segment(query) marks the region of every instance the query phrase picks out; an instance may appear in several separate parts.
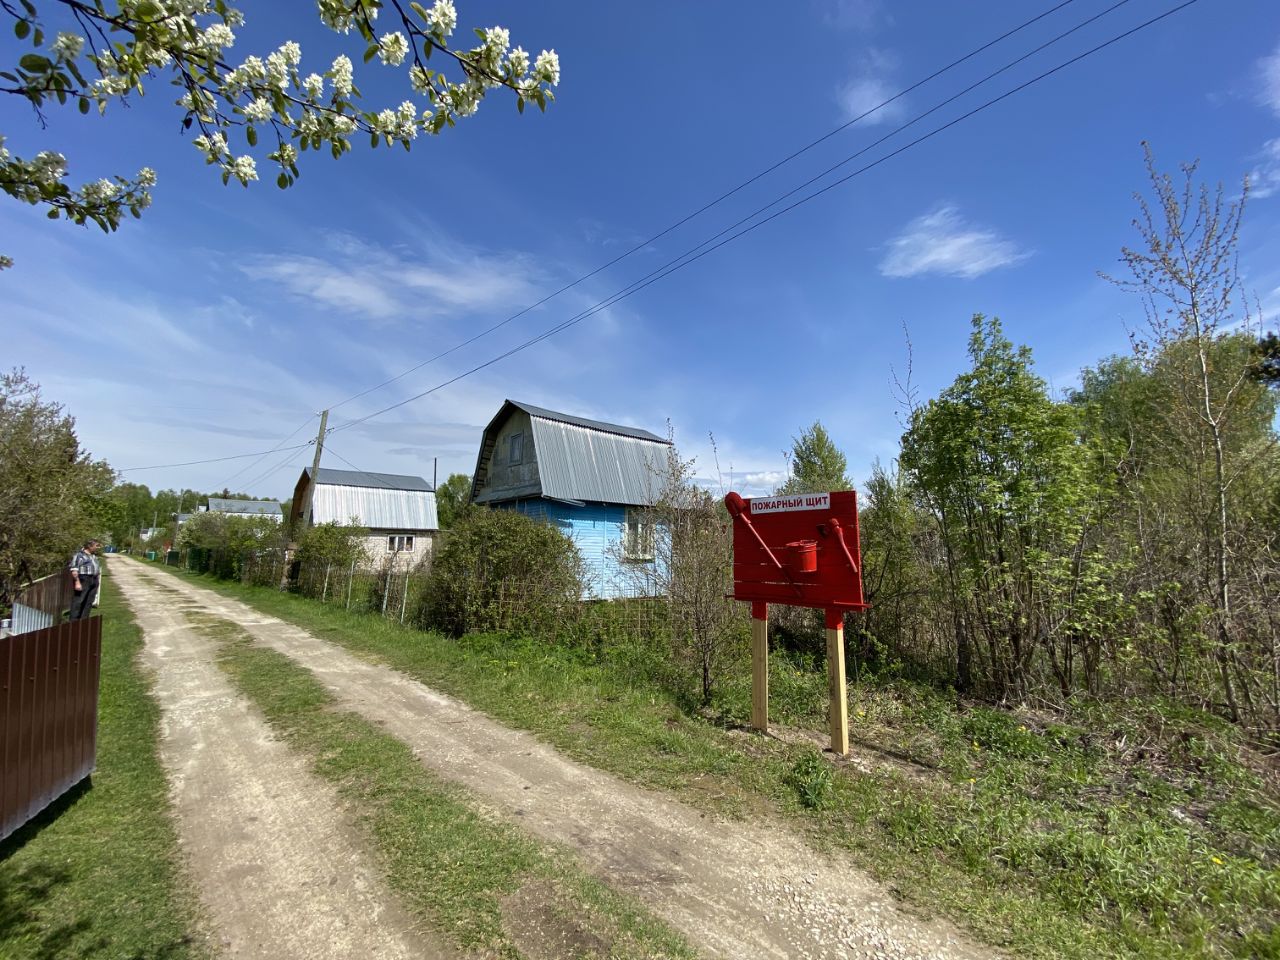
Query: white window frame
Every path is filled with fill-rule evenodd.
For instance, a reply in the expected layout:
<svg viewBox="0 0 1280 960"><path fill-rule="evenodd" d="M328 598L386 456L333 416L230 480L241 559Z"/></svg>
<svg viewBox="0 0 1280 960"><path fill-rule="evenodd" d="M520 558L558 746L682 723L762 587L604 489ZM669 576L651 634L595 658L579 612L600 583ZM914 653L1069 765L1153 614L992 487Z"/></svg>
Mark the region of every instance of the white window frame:
<svg viewBox="0 0 1280 960"><path fill-rule="evenodd" d="M387 553L409 552L413 552L415 545L414 541L415 539L414 535L397 535L393 534L387 537Z"/></svg>
<svg viewBox="0 0 1280 960"><path fill-rule="evenodd" d="M623 525L623 535L622 552L624 560L636 562L654 562L656 542L654 523L643 508L627 507Z"/></svg>

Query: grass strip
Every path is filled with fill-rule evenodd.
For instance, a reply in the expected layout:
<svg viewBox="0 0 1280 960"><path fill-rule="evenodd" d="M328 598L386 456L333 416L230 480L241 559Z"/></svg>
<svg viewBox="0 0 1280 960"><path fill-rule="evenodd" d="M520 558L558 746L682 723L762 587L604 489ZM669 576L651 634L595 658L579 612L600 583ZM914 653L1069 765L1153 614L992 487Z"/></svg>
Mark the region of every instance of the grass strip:
<svg viewBox="0 0 1280 960"><path fill-rule="evenodd" d="M182 874L176 834L168 803L168 787L157 751L160 712L137 661L143 637L126 604L107 576L102 599L102 649L97 764L90 788L74 791L0 845L0 956L7 958L133 958L143 960L209 957L202 940L195 935L197 910L195 894Z"/></svg>
<svg viewBox="0 0 1280 960"><path fill-rule="evenodd" d="M910 903L943 913L984 939L1030 957L1280 957L1280 810L1273 787L1241 760L1229 729L1158 704L1142 705L1136 718L1103 709L1070 723L958 703L953 695L900 681L852 684L851 703L860 763L834 767L820 756L821 735L792 734L786 743L741 732L749 707L749 673L726 684L717 717L697 713L654 678L653 652L623 645L595 654L520 638L470 635L457 641L291 594L183 575L449 693L509 725L533 731L569 756L640 784L666 790L723 816L787 817L819 844L838 845ZM826 678L781 656L770 661L773 713L800 727L822 729ZM1174 745L1145 753L1116 745L1143 743L1156 727L1168 730Z"/></svg>
<svg viewBox="0 0 1280 960"><path fill-rule="evenodd" d="M390 883L413 913L465 949L490 950L503 957L520 957L531 936L551 942L558 957L689 958L696 956L683 940L628 899L577 869L569 855L531 840L517 828L478 812L463 791L444 782L424 768L407 745L354 713L335 708L335 700L309 671L276 651L253 645L251 637L236 624L202 614L188 613L190 623L220 644L219 665L293 747L313 758L316 772L334 784L372 838Z"/></svg>

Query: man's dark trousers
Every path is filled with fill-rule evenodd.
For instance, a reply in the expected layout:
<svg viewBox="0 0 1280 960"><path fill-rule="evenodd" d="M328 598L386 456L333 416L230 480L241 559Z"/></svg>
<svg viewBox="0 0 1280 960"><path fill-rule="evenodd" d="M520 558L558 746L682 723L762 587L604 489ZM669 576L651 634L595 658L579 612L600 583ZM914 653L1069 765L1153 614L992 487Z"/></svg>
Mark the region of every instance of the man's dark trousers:
<svg viewBox="0 0 1280 960"><path fill-rule="evenodd" d="M92 575L80 575L81 590L74 594L70 609L70 620L76 620L87 618L91 614L93 603L99 588L99 577Z"/></svg>

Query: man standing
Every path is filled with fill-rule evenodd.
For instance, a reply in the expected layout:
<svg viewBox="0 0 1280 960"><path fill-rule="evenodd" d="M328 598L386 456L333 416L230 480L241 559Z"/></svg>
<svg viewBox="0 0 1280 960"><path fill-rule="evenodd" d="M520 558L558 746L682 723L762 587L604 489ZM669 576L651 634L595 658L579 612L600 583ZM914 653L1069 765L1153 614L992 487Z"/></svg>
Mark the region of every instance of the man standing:
<svg viewBox="0 0 1280 960"><path fill-rule="evenodd" d="M100 572L99 562L95 556L101 548L100 540L91 539L74 555L69 567L73 581L75 593L70 610L70 620L79 620L89 616L99 588Z"/></svg>

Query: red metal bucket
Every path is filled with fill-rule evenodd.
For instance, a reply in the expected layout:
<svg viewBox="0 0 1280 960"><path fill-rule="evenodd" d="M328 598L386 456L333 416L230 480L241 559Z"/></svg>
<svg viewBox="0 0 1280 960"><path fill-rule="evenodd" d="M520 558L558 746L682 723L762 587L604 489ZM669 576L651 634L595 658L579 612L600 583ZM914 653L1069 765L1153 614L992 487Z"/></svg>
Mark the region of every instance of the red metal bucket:
<svg viewBox="0 0 1280 960"><path fill-rule="evenodd" d="M817 540L802 540L792 542L786 544L788 567L793 574L811 574L817 571Z"/></svg>

